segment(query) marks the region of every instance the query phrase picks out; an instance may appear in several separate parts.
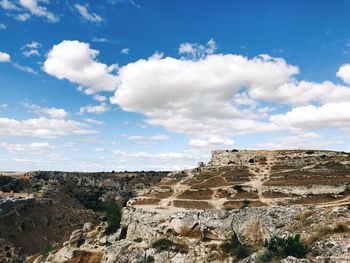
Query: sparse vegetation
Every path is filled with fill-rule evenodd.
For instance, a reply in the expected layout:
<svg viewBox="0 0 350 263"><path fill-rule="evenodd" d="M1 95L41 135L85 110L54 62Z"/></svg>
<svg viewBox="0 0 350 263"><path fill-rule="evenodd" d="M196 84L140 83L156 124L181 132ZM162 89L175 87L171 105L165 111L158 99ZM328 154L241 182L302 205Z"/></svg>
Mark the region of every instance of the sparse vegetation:
<svg viewBox="0 0 350 263"><path fill-rule="evenodd" d="M289 236L284 238L282 237L275 236L266 241L264 245L266 249L265 253L261 256L260 260L263 262L269 262L274 259L278 259L285 258L291 256L298 258L305 258L306 254L309 252L309 248L307 244L306 244L300 240L300 235L298 234L294 236Z"/></svg>
<svg viewBox="0 0 350 263"><path fill-rule="evenodd" d="M247 257L252 253L252 249L249 247L242 244L241 243L238 238L236 234L234 232L231 239L221 244L221 249L224 253L229 254L238 258L239 259L243 259Z"/></svg>
<svg viewBox="0 0 350 263"><path fill-rule="evenodd" d="M338 222L334 228L331 226L324 226L317 229L316 233L313 234L308 240L308 244L310 244L310 245L317 241L322 239L323 238L336 233L346 233L350 232L350 229L347 223L345 222Z"/></svg>
<svg viewBox="0 0 350 263"><path fill-rule="evenodd" d="M338 233L346 233L350 232L350 228L348 224L349 223L343 222L338 222L336 225L336 227L334 229L335 232Z"/></svg>
<svg viewBox="0 0 350 263"><path fill-rule="evenodd" d="M189 249L187 244L181 243L176 243L166 238L162 238L152 243L152 247L156 249L158 252L163 251L172 251L178 253L188 253L188 251Z"/></svg>
<svg viewBox="0 0 350 263"><path fill-rule="evenodd" d="M54 249L52 245L48 245L46 246L42 249L42 253L45 257L46 256Z"/></svg>
<svg viewBox="0 0 350 263"><path fill-rule="evenodd" d="M315 212L307 210L302 212L296 217L302 224L303 225L309 225L311 222L311 218L310 218Z"/></svg>
<svg viewBox="0 0 350 263"><path fill-rule="evenodd" d="M173 244L174 243L170 240L166 238L161 238L163 239L160 239L152 243L152 247L156 249L158 252L163 251L169 251Z"/></svg>
<svg viewBox="0 0 350 263"><path fill-rule="evenodd" d="M112 201L106 210L106 216L105 214L106 220L108 225L105 231L105 234L109 235L115 233L120 226L121 216L121 209L117 202L113 201Z"/></svg>
<svg viewBox="0 0 350 263"><path fill-rule="evenodd" d="M148 255L146 259L146 261L147 263L151 263L155 261L154 257L152 255Z"/></svg>
<svg viewBox="0 0 350 263"><path fill-rule="evenodd" d="M249 207L250 202L246 199L244 199L243 202L241 209L243 209Z"/></svg>

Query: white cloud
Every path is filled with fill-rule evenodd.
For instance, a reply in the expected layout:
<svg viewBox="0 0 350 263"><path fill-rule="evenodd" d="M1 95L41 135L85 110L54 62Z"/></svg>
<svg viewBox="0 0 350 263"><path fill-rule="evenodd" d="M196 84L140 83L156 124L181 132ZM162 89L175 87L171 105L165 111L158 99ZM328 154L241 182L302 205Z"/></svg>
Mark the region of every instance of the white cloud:
<svg viewBox="0 0 350 263"><path fill-rule="evenodd" d="M350 128L350 102L344 102L340 103L327 103L323 105L319 106L310 105L299 107L294 108L290 111L284 114L275 115L271 116L271 122L285 129L309 130L310 129L335 128Z"/></svg>
<svg viewBox="0 0 350 263"><path fill-rule="evenodd" d="M317 133L309 132L298 133L290 136L279 136L271 141L270 142L260 143L254 149L268 149L272 150L289 149L334 149L339 145L343 143L341 140L332 138L326 138Z"/></svg>
<svg viewBox="0 0 350 263"><path fill-rule="evenodd" d="M41 43L34 41L30 42L32 43L28 43L21 48L23 50L22 54L27 57L36 56L40 56L40 53L38 49L41 47Z"/></svg>
<svg viewBox="0 0 350 263"><path fill-rule="evenodd" d="M0 30L5 30L7 27L5 24L0 23Z"/></svg>
<svg viewBox="0 0 350 263"><path fill-rule="evenodd" d="M17 63L12 63L12 65L16 68L20 70L28 73L37 74L37 72L31 68L30 67L21 65ZM0 52L0 63L4 63L6 62L11 63L11 56L8 54L4 52Z"/></svg>
<svg viewBox="0 0 350 263"><path fill-rule="evenodd" d="M32 50L26 50L21 53L26 57L36 56L40 56L40 55L39 51L35 49L30 49Z"/></svg>
<svg viewBox="0 0 350 263"><path fill-rule="evenodd" d="M30 42L32 43L28 43L23 46L22 49L26 48L33 49L39 49L41 47L41 43L34 41Z"/></svg>
<svg viewBox="0 0 350 263"><path fill-rule="evenodd" d="M213 39L211 39L207 42L206 46L195 43L182 43L179 48L178 52L181 54L189 55L193 58L200 58L204 57L209 54L212 54L217 50L216 43Z"/></svg>
<svg viewBox="0 0 350 263"><path fill-rule="evenodd" d="M101 125L105 124L103 123L105 122L101 121L89 118L85 118L84 121L85 122L92 124Z"/></svg>
<svg viewBox="0 0 350 263"><path fill-rule="evenodd" d="M346 65L342 65L337 72L336 75L342 79L345 83L350 84L350 64L344 64Z"/></svg>
<svg viewBox="0 0 350 263"><path fill-rule="evenodd" d="M33 137L52 138L56 138L60 136L79 135L94 134L97 132L92 130L88 130L86 124L71 120L55 119L50 119L43 117L31 119L23 120L18 120L6 118L0 118L0 136L28 136Z"/></svg>
<svg viewBox="0 0 350 263"><path fill-rule="evenodd" d="M4 109L8 108L8 104L6 103L2 104L0 104L0 108L3 109Z"/></svg>
<svg viewBox="0 0 350 263"><path fill-rule="evenodd" d="M13 63L13 66L18 69L25 72L33 74L37 74L37 72L33 69L30 67L21 65L17 63Z"/></svg>
<svg viewBox="0 0 350 263"><path fill-rule="evenodd" d="M198 152L168 152L154 153L141 151L133 152L128 152L120 150L117 150L113 152L120 162L122 162L128 166L128 169L133 169L138 170L142 169L144 170L148 169L157 170L177 170L187 168L191 168L195 167L198 161L206 160L208 156L203 155Z"/></svg>
<svg viewBox="0 0 350 263"><path fill-rule="evenodd" d="M102 103L99 105L88 105L80 108L79 113L81 115L87 112L88 113L101 114L106 112L109 111L110 108L108 107L106 103Z"/></svg>
<svg viewBox="0 0 350 263"><path fill-rule="evenodd" d="M125 138L129 140L140 141L150 140L153 141L161 141L170 140L170 137L166 135L158 135L150 136L132 135L133 136L128 135L124 135L123 138Z"/></svg>
<svg viewBox="0 0 350 263"><path fill-rule="evenodd" d="M27 21L30 17L30 15L26 13L21 13L23 14L19 14L15 16L15 20L16 19L23 22Z"/></svg>
<svg viewBox="0 0 350 263"><path fill-rule="evenodd" d="M23 105L28 108L37 114L41 115L45 115L52 118L60 119L64 118L68 116L68 113L63 109L54 108L50 108L42 107L34 104L26 103Z"/></svg>
<svg viewBox="0 0 350 263"><path fill-rule="evenodd" d="M102 22L104 19L100 16L95 13L89 13L88 9L86 8L89 6L85 5L75 4L75 8L85 20L90 21L88 22L98 23Z"/></svg>
<svg viewBox="0 0 350 263"><path fill-rule="evenodd" d="M219 136L218 140L223 142L224 138L235 134L248 133L256 131L269 131L279 129L275 124L261 122L261 111L267 109L261 109L253 103L252 107L241 109L241 103L235 103L233 98L242 88L257 89L263 86L270 89L290 81L292 76L298 72L298 68L287 64L283 59L276 59L264 56L256 57L252 59L237 55L209 55L198 60L153 57L147 60L138 60L119 69L119 85L111 102L117 104L124 110L141 113L148 117L147 124L160 125L169 130L187 134L209 142L211 138Z"/></svg>
<svg viewBox="0 0 350 263"><path fill-rule="evenodd" d="M93 99L100 102L104 102L108 100L107 99L106 97L101 95L95 94L93 97Z"/></svg>
<svg viewBox="0 0 350 263"><path fill-rule="evenodd" d="M226 147L234 145L234 141L229 139L224 139L220 137L216 136L212 136L207 139L192 139L189 141L189 145L191 146L198 147L211 147L215 146L222 147Z"/></svg>
<svg viewBox="0 0 350 263"><path fill-rule="evenodd" d="M5 148L8 152L13 153L40 154L49 152L55 148L55 147L50 144L51 143L43 142L35 142L28 144L10 144L3 142L0 145L1 148Z"/></svg>
<svg viewBox="0 0 350 263"><path fill-rule="evenodd" d="M130 51L130 49L128 48L123 48L121 51L122 54L128 55Z"/></svg>
<svg viewBox="0 0 350 263"><path fill-rule="evenodd" d="M43 70L47 73L56 77L59 79L66 79L72 82L80 84L86 88L85 92L89 94L96 93L102 91L112 91L116 90L118 78L112 73L117 69L115 65L108 66L97 61L96 58L99 53L99 51L90 48L89 44L77 41L70 41L66 40L54 46L48 54L48 56L43 66Z"/></svg>
<svg viewBox="0 0 350 263"><path fill-rule="evenodd" d="M99 147L97 148L95 148L95 152L102 152L105 150L103 148Z"/></svg>
<svg viewBox="0 0 350 263"><path fill-rule="evenodd" d="M0 63L6 62L10 62L11 60L11 59L10 55L4 52L1 52L0 50Z"/></svg>
<svg viewBox="0 0 350 263"><path fill-rule="evenodd" d="M24 7L30 11L32 15L38 16L40 17L44 17L50 22L58 22L59 20L59 18L52 13L48 11L46 7L40 6L38 4L38 0L19 0L19 3Z"/></svg>
<svg viewBox="0 0 350 263"><path fill-rule="evenodd" d="M350 101L350 88L343 86L335 84L329 81L325 81L321 83L312 82L304 81L290 81L278 86L272 87L265 87L263 86L255 88L250 89L249 93L252 98L259 100L271 101L276 103L283 104L287 104L300 105L305 104L311 102L318 101L324 103L331 102L346 101Z"/></svg>
<svg viewBox="0 0 350 263"><path fill-rule="evenodd" d="M10 10L17 10L18 8L14 3L7 0L2 0L0 1L0 5L3 9Z"/></svg>
<svg viewBox="0 0 350 263"><path fill-rule="evenodd" d="M102 43L105 42L109 42L109 40L105 38L100 38L94 37L92 40L92 42L98 42Z"/></svg>

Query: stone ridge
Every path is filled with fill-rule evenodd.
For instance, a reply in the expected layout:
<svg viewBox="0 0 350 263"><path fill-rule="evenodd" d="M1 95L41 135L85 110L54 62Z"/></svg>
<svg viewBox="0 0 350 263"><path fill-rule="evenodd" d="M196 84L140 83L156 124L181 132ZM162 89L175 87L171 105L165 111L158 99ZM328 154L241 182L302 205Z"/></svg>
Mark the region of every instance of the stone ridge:
<svg viewBox="0 0 350 263"><path fill-rule="evenodd" d="M221 209L236 209L243 206L254 207L289 205L294 204L307 205L316 204L326 206L346 204L350 201L350 159L349 154L343 152L325 151L235 151L213 151L213 156L207 166L202 166L194 169L171 173L160 182L149 189L145 189L139 196L130 200L127 205L152 210L159 210L164 213L168 211Z"/></svg>

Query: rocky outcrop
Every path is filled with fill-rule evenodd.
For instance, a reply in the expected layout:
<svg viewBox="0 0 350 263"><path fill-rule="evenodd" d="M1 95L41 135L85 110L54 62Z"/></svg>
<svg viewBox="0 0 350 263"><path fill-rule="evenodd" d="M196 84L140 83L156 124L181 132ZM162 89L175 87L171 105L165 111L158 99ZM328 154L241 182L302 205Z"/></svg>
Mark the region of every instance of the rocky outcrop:
<svg viewBox="0 0 350 263"><path fill-rule="evenodd" d="M119 200L124 206L119 228L114 234L106 235L107 224L102 216L95 220L89 218L82 223L82 217L62 243L54 244L51 251L33 257L27 262L87 262L91 263L142 262L226 262L255 263L272 261L289 263L296 262L347 262L350 257L350 159L348 153L325 151L214 151L212 161L206 166L157 176L151 179L144 173L141 178L136 175L104 175L99 178L94 174L83 177L74 173L55 173L39 174L30 180L31 187L37 191L38 195L35 200L42 202L51 202L51 206L67 204L67 200L74 200L82 209L99 207L107 200ZM50 224L51 218L47 217L42 220L46 225ZM65 223L69 217L65 213L62 219ZM276 240L267 247L265 243L271 240ZM18 228L26 229L19 223ZM72 199L65 199L68 195ZM96 211L90 210L96 215Z"/></svg>
<svg viewBox="0 0 350 263"><path fill-rule="evenodd" d="M332 231L328 231L324 236L320 236L320 230L333 218L335 226L341 222L349 224L350 212L347 208L329 210L325 208L317 207L311 211L299 206L290 207L246 208L239 211L229 211L217 210L197 212L192 211L167 213L156 213L137 208L128 207L124 208L121 226L127 233L124 238L117 233L110 236L104 236L105 223L91 228L86 226L73 232L69 242L65 243L63 247L53 252L46 258L38 258L35 262L56 262L51 260L69 256L73 258L77 251L88 251L102 254L100 263L135 262L238 262L244 263L249 262L258 262L265 250L263 242L273 236L287 237L300 233L304 241L317 237L319 241L309 243L311 249L307 259L299 259L291 256L282 258L280 262L311 262L346 262L350 255L350 232L345 228L341 231L335 227ZM250 254L243 258L238 254L226 252L222 245L230 241L234 235L238 237L241 248L249 248ZM80 245L71 240L84 240ZM229 249L236 252L234 245L229 245Z"/></svg>

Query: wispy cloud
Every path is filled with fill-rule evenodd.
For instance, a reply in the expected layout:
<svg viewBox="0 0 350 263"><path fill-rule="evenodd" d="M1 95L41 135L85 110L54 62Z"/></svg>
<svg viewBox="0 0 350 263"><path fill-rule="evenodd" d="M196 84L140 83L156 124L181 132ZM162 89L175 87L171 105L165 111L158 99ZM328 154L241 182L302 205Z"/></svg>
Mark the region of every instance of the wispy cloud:
<svg viewBox="0 0 350 263"><path fill-rule="evenodd" d="M88 10L88 5L85 5L75 4L75 8L85 20L94 23L99 23L103 21L104 19L100 16L95 13L90 13Z"/></svg>
<svg viewBox="0 0 350 263"><path fill-rule="evenodd" d="M128 55L130 51L130 49L128 48L123 48L121 51L122 54Z"/></svg>

